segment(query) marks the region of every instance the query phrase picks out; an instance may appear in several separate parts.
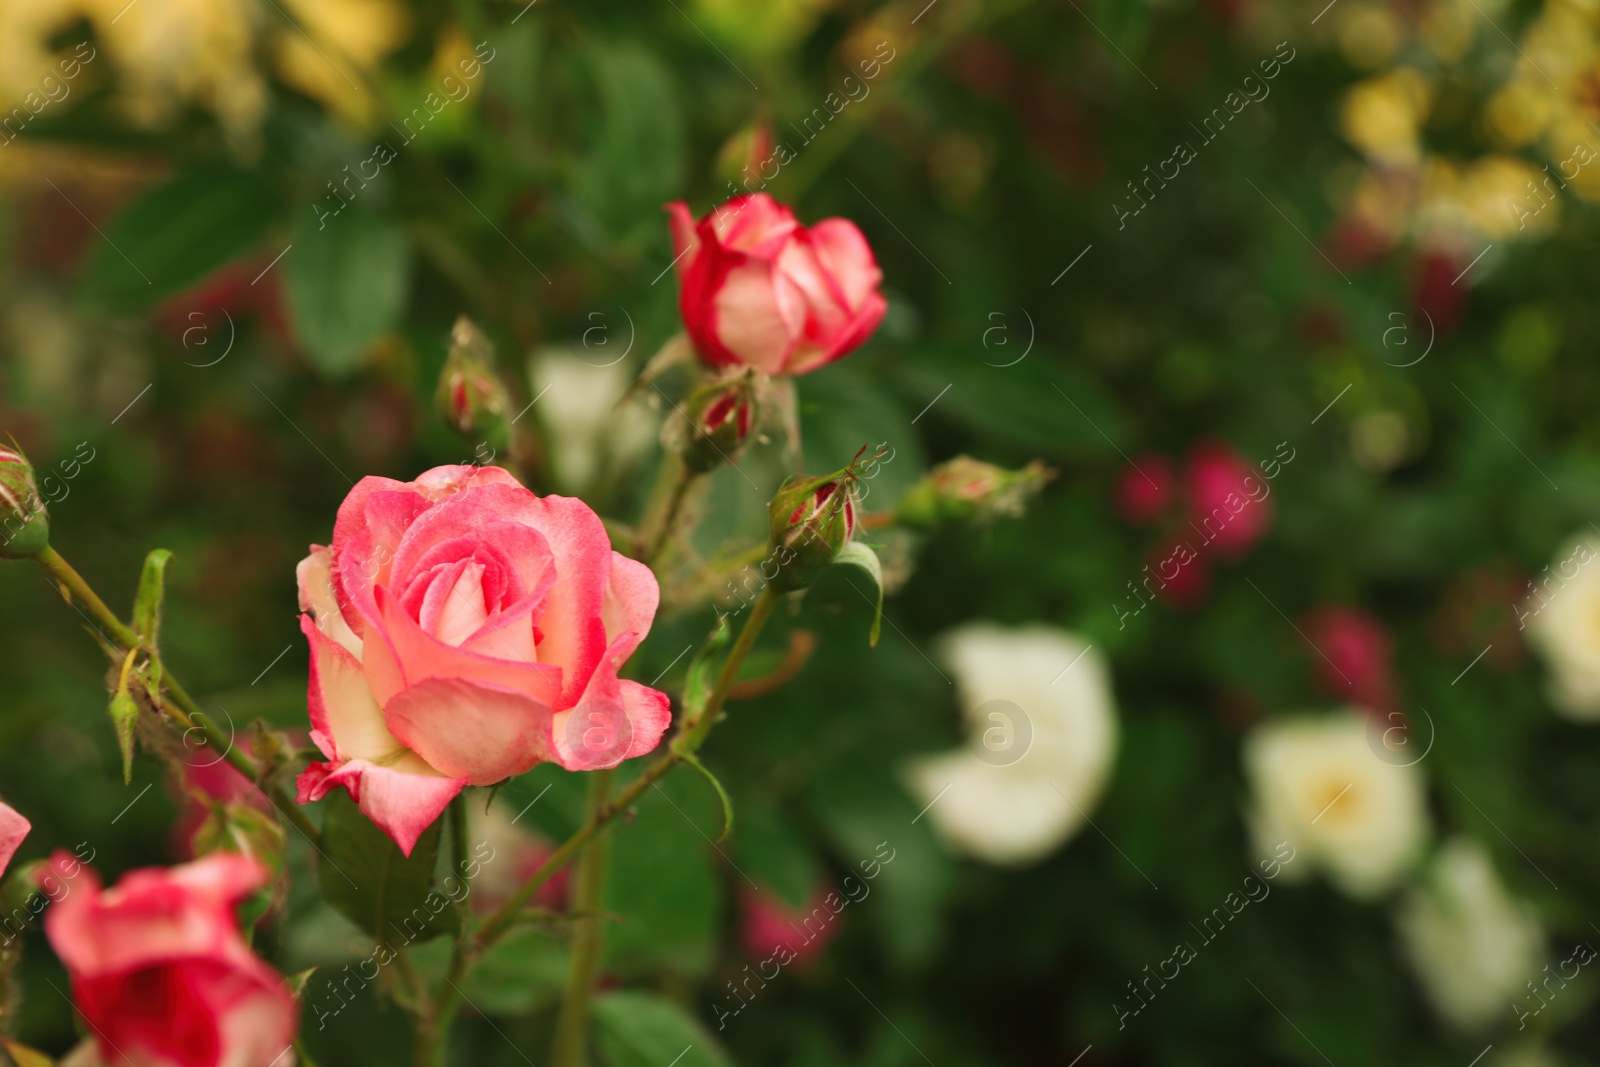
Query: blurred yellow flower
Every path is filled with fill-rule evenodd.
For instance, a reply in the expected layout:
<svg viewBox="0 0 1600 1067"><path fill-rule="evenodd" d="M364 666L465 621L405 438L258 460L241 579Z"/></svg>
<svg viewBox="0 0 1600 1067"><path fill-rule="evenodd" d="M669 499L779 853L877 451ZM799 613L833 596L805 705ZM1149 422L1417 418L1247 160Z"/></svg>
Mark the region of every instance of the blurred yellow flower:
<svg viewBox="0 0 1600 1067"><path fill-rule="evenodd" d="M1484 118L1485 128L1498 143L1507 148L1521 148L1534 142L1544 131L1549 124L1553 110L1553 101L1546 85L1534 79L1522 78L1509 83L1493 96L1485 107Z"/></svg>
<svg viewBox="0 0 1600 1067"><path fill-rule="evenodd" d="M283 0L305 33L287 30L277 36L274 55L277 72L285 82L325 104L332 111L359 127L367 127L375 122L379 106L361 76L406 40L410 28L407 10L395 0Z"/></svg>
<svg viewBox="0 0 1600 1067"><path fill-rule="evenodd" d="M29 92L35 90L43 78L56 70L57 57L47 46L48 38L89 14L93 0L0 0L0 100L7 112Z"/></svg>
<svg viewBox="0 0 1600 1067"><path fill-rule="evenodd" d="M1351 6L1337 26L1340 52L1351 65L1361 69L1372 70L1384 66L1394 58L1401 44L1402 27L1398 18L1388 7L1378 4L1360 4Z"/></svg>
<svg viewBox="0 0 1600 1067"><path fill-rule="evenodd" d="M230 134L239 138L254 131L266 107L266 88L253 63L255 5L248 0L143 0L130 4L125 0L93 0L95 32L114 61L119 73L119 103L139 126L160 125L187 102L210 109Z"/></svg>
<svg viewBox="0 0 1600 1067"><path fill-rule="evenodd" d="M1427 78L1412 67L1401 67L1389 73L1359 82L1348 90L1340 108L1339 118L1341 133L1375 165L1393 167L1415 167L1422 159L1419 130L1427 115L1432 93Z"/></svg>

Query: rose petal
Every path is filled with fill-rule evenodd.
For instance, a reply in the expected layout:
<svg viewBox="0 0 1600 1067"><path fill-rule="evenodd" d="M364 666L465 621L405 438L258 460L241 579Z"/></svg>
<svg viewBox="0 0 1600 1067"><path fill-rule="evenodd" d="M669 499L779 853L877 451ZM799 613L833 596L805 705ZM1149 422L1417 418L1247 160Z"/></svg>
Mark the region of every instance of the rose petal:
<svg viewBox="0 0 1600 1067"><path fill-rule="evenodd" d="M465 778L451 778L439 774L414 753L407 753L383 767L366 760L352 760L342 765L312 763L297 779L299 803L320 799L335 787L344 786L357 803L359 810L392 839L408 858L418 838L439 816L461 789L469 784Z"/></svg>
<svg viewBox="0 0 1600 1067"><path fill-rule="evenodd" d="M361 652L361 642L341 613L332 581L332 551L325 546L310 545L310 554L297 565L296 572L301 611L312 612L318 628L359 660Z"/></svg>
<svg viewBox="0 0 1600 1067"><path fill-rule="evenodd" d="M401 692L388 702L385 711L392 730L409 747L440 772L486 786L526 771L550 756L551 707L519 693L485 686L460 678L429 678Z"/></svg>
<svg viewBox="0 0 1600 1067"><path fill-rule="evenodd" d="M806 231L806 241L814 251L822 270L837 288L845 307L852 312L858 312L865 307L869 298L877 294L882 281L882 273L864 236L855 224L843 218L830 218L818 222Z"/></svg>
<svg viewBox="0 0 1600 1067"><path fill-rule="evenodd" d="M317 629L309 615L301 615L301 628L311 648L308 706L313 740L329 759L384 759L399 751L403 746L389 731L379 706L372 694L362 664L341 646Z"/></svg>
<svg viewBox="0 0 1600 1067"><path fill-rule="evenodd" d="M524 695L540 704L557 705L564 677L558 665L529 663L491 657L463 648L452 647L423 631L386 587L376 589L384 641L368 640L363 664L373 695L386 714L394 695L429 678L464 678ZM594 627L602 626L596 617Z"/></svg>
<svg viewBox="0 0 1600 1067"><path fill-rule="evenodd" d="M608 642L613 641L620 635L630 631L636 635L636 643L624 655L625 659L649 633L659 604L659 585L652 570L646 565L614 551L611 555L611 567L602 609L602 615Z"/></svg>
<svg viewBox="0 0 1600 1067"><path fill-rule="evenodd" d="M0 873L4 872L22 842L31 829L31 822L9 806L0 801Z"/></svg>
<svg viewBox="0 0 1600 1067"><path fill-rule="evenodd" d="M551 758L569 770L588 770L615 766L624 759L653 751L670 722L670 697L633 681L620 681L616 671L640 640L637 634L627 631L615 637L576 706L552 718L553 743L556 751Z"/></svg>
<svg viewBox="0 0 1600 1067"><path fill-rule="evenodd" d="M741 261L725 266L712 296L709 326L721 345L741 362L772 374L781 373L792 347L804 328L807 310L804 295L798 286L767 261L743 256Z"/></svg>

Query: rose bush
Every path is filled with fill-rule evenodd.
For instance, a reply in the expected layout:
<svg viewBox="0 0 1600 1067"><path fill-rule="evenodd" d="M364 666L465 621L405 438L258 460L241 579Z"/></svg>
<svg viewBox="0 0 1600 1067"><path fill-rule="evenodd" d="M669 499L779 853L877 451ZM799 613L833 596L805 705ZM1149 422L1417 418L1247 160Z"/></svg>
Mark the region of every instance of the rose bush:
<svg viewBox="0 0 1600 1067"><path fill-rule="evenodd" d="M100 1061L138 1067L264 1067L286 1051L295 1034L298 1007L279 975L249 950L233 911L239 902L268 881L268 872L260 863L240 855L218 853L186 865L130 871L112 890L102 890L97 875L60 850L50 860L56 875L75 884L46 912L44 923L49 942L68 970L75 1002L97 1042Z"/></svg>
<svg viewBox="0 0 1600 1067"><path fill-rule="evenodd" d="M671 718L667 694L618 676L618 670L650 630L660 593L650 569L614 551L599 517L582 501L556 496L537 497L501 468L437 467L410 483L369 476L356 485L339 509L331 547L315 546L298 568L303 630L312 648L309 702L313 740L328 760L312 764L298 779L300 803L316 800L340 785L408 855L417 838L464 786L493 784L549 760L573 771L608 767L655 749Z"/></svg>
<svg viewBox="0 0 1600 1067"><path fill-rule="evenodd" d="M852 222L839 218L826 219L810 227L800 225L789 208L762 192L729 200L696 222L682 200L668 204L680 289L679 307L688 334L700 356L714 366L748 365L772 375L806 373L848 354L868 338L882 319L888 304L879 291L882 274L864 237Z"/></svg>

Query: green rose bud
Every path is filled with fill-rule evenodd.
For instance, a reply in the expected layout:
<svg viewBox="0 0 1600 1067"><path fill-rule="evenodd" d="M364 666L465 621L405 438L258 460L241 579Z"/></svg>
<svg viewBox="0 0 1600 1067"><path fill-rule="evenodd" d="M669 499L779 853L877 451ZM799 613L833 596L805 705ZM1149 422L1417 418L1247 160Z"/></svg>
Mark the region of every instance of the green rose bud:
<svg viewBox="0 0 1600 1067"><path fill-rule="evenodd" d="M1027 503L1056 473L1037 459L1018 471L1008 470L961 455L934 468L907 493L894 513L894 522L909 527L927 529L948 522L1021 515Z"/></svg>
<svg viewBox="0 0 1600 1067"><path fill-rule="evenodd" d="M679 454L690 469L704 473L732 460L757 429L759 412L754 372L747 371L697 388L684 404L686 420L669 420L666 431L671 435L668 446Z"/></svg>
<svg viewBox="0 0 1600 1067"><path fill-rule="evenodd" d="M857 519L853 467L821 478L795 475L786 480L769 505L769 526L774 559L779 568L774 583L780 589L790 591L809 587L821 572L836 559L855 532Z"/></svg>
<svg viewBox="0 0 1600 1067"><path fill-rule="evenodd" d="M33 467L15 444L11 448L0 447L0 558L21 559L34 556L48 547L49 537L48 515L35 483Z"/></svg>
<svg viewBox="0 0 1600 1067"><path fill-rule="evenodd" d="M504 447L508 434L506 419L510 405L509 393L495 371L493 346L486 336L466 316L457 319L452 331L452 343L437 387L436 402L441 417L463 436L483 438L496 449Z"/></svg>

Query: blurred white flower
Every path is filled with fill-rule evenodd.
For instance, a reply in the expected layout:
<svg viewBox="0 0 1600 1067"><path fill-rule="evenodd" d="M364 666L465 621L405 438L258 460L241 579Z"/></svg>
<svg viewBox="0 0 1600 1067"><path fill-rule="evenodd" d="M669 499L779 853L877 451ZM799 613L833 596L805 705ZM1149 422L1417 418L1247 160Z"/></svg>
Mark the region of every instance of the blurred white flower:
<svg viewBox="0 0 1600 1067"><path fill-rule="evenodd" d="M969 739L962 749L913 761L907 769L907 782L938 832L953 848L990 863L1021 866L1049 854L1079 831L1100 796L1115 752L1118 728L1106 668L1100 656L1075 635L1045 626L1011 629L977 622L952 631L942 640L942 654L951 667Z"/></svg>
<svg viewBox="0 0 1600 1067"><path fill-rule="evenodd" d="M1531 905L1513 898L1500 881L1486 851L1478 842L1460 837L1444 844L1424 881L1407 893L1397 916L1402 945L1431 1002L1445 1020L1462 1031L1482 1031L1497 1019L1503 1022L1510 1018L1510 1002L1522 992L1523 983L1538 976L1543 947L1543 931Z"/></svg>
<svg viewBox="0 0 1600 1067"><path fill-rule="evenodd" d="M1337 886L1352 897L1374 897L1394 885L1411 865L1427 834L1423 778L1416 766L1395 766L1381 759L1369 743L1367 717L1353 708L1326 716L1301 716L1259 725L1245 741L1242 761L1252 789L1252 807L1248 819L1258 853L1265 857L1277 842L1288 841L1306 861L1284 870L1286 880L1299 881L1318 868Z"/></svg>
<svg viewBox="0 0 1600 1067"><path fill-rule="evenodd" d="M643 400L634 399L618 408L617 404L632 384L635 371L626 361L604 364L598 359L588 360L571 350L553 347L541 350L532 359L530 375L533 394L537 399L532 411L544 429L552 468L563 490L575 493L590 489L602 475L620 473L648 449L658 434L658 418Z"/></svg>
<svg viewBox="0 0 1600 1067"><path fill-rule="evenodd" d="M1530 594L1519 609L1519 621L1526 629L1530 642L1542 653L1550 673L1550 697L1557 710L1573 720L1590 721L1600 719L1600 564L1600 541L1591 536L1573 540L1531 584Z"/></svg>

